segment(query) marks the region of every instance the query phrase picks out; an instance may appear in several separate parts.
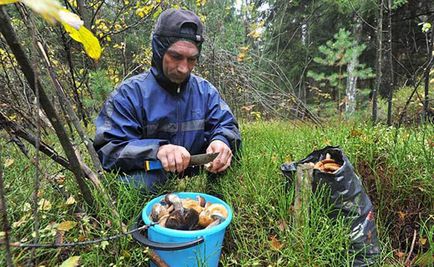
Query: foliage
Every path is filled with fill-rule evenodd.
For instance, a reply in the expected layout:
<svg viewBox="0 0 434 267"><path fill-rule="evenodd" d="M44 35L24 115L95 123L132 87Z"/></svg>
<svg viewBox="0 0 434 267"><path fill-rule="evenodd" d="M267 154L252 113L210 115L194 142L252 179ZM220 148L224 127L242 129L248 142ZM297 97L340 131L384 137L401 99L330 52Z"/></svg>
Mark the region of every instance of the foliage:
<svg viewBox="0 0 434 267"><path fill-rule="evenodd" d="M106 100L109 95L114 89L114 84L110 78L110 76L102 70L98 70L89 74L89 83L90 91L93 97L85 97L84 102L85 107L89 109L94 108L100 103Z"/></svg>
<svg viewBox="0 0 434 267"><path fill-rule="evenodd" d="M394 94L392 114L392 121L398 123L402 113L404 113L403 120L404 123L409 125L419 123L421 122L423 110L423 95L424 89L421 85L416 91L413 97L410 101L406 109L404 110L406 103L414 90L413 87L406 86L398 89ZM379 99L378 103L380 112L379 115L379 119L384 121L385 117L385 113L387 109L387 101L384 99ZM431 100L434 96L432 88L429 92L429 97ZM431 113L434 114L434 109L431 107ZM431 84L431 89L433 86Z"/></svg>
<svg viewBox="0 0 434 267"><path fill-rule="evenodd" d="M319 64L327 67L328 73L311 71L313 70L308 71L307 76L312 78L316 81L320 82L320 87L325 88L335 88L333 92L337 91L333 97L339 100L340 91L343 91L345 85L344 82L348 75L345 67L354 57L358 59L367 46L363 44L359 44L350 36L350 32L342 28L334 35L334 39L327 41L325 45L320 46L318 49L321 54L320 58L315 56L314 61ZM354 67L352 75L361 79L372 78L374 75L371 69L363 64L359 64Z"/></svg>

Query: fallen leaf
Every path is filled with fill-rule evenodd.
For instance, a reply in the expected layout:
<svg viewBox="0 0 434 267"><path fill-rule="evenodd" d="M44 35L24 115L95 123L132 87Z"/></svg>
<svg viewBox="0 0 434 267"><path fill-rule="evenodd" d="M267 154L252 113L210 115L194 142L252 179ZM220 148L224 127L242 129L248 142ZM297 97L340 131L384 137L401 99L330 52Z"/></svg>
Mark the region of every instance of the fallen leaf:
<svg viewBox="0 0 434 267"><path fill-rule="evenodd" d="M68 205L72 205L76 203L76 201L74 197L72 196L71 196L66 200L65 204Z"/></svg>
<svg viewBox="0 0 434 267"><path fill-rule="evenodd" d="M4 165L5 168L7 168L11 166L14 162L14 160L12 159L6 159Z"/></svg>
<svg viewBox="0 0 434 267"><path fill-rule="evenodd" d="M29 214L27 214L23 215L18 221L12 223L12 228L17 228L26 222L27 222L30 216Z"/></svg>
<svg viewBox="0 0 434 267"><path fill-rule="evenodd" d="M52 206L50 202L50 201L47 200L43 198L38 202L38 210L43 211L48 211L50 210Z"/></svg>
<svg viewBox="0 0 434 267"><path fill-rule="evenodd" d="M351 132L351 136L354 137L358 137L363 135L361 131L354 129L352 129Z"/></svg>
<svg viewBox="0 0 434 267"><path fill-rule="evenodd" d="M27 212L31 210L31 204L27 202L25 203L24 203L22 211L25 212Z"/></svg>
<svg viewBox="0 0 434 267"><path fill-rule="evenodd" d="M271 247L276 250L280 250L283 246L283 244L277 239L276 235L272 235L274 236L271 236Z"/></svg>
<svg viewBox="0 0 434 267"><path fill-rule="evenodd" d="M406 217L406 213L401 211L398 211L398 215L400 220L403 221L404 221L405 217Z"/></svg>
<svg viewBox="0 0 434 267"><path fill-rule="evenodd" d="M395 251L395 255L400 259L404 258L405 257L405 253L399 250L396 252Z"/></svg>
<svg viewBox="0 0 434 267"><path fill-rule="evenodd" d="M419 240L420 245L423 246L426 244L427 239L425 238L420 237Z"/></svg>
<svg viewBox="0 0 434 267"><path fill-rule="evenodd" d="M74 267L79 266L79 264L80 256L73 256L69 258L63 262L60 266L61 267Z"/></svg>
<svg viewBox="0 0 434 267"><path fill-rule="evenodd" d="M54 176L54 180L57 184L62 185L64 184L65 180L65 175L61 174L57 175L55 178Z"/></svg>
<svg viewBox="0 0 434 267"><path fill-rule="evenodd" d="M108 244L109 246L109 242L105 240L100 243L100 246L104 251L107 246Z"/></svg>
<svg viewBox="0 0 434 267"><path fill-rule="evenodd" d="M86 237L84 235L80 234L78 237L78 241L82 242L86 240Z"/></svg>
<svg viewBox="0 0 434 267"><path fill-rule="evenodd" d="M60 223L57 228L57 230L66 232L70 230L76 226L77 224L77 222L71 221L65 221L61 223Z"/></svg>

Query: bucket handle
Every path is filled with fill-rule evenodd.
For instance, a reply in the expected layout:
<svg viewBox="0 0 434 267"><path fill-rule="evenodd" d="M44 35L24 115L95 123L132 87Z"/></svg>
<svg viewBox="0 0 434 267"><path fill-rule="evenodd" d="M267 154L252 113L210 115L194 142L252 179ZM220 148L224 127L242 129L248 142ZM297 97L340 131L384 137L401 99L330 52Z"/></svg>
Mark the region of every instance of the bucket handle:
<svg viewBox="0 0 434 267"><path fill-rule="evenodd" d="M168 251L179 250L189 248L195 246L204 242L204 238L203 237L199 237L198 239L191 241L180 243L161 243L152 241L147 238L147 229L148 228L144 229L145 233L144 235L140 234L138 230L132 233L132 237L138 242L143 245L153 249ZM133 224L132 229L136 229L144 225L144 223L140 215L137 222Z"/></svg>

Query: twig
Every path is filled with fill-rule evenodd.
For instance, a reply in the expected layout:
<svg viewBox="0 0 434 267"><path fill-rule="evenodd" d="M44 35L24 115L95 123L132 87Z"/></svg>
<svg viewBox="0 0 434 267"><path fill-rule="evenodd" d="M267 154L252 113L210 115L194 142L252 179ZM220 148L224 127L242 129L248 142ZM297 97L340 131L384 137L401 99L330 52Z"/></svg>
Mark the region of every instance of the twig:
<svg viewBox="0 0 434 267"><path fill-rule="evenodd" d="M7 216L7 211L5 195L4 189L3 172L3 166L1 158L2 154L2 146L0 146L0 211L2 219L3 228L2 230L4 231L5 235L4 239L6 250L5 248L6 254L6 262L8 267L9 267L13 266L11 253L10 249L9 232L10 228Z"/></svg>
<svg viewBox="0 0 434 267"><path fill-rule="evenodd" d="M417 235L417 231L415 230L414 229L413 239L411 245L410 250L406 259L405 264L407 266L411 266L411 262L410 260L414 247Z"/></svg>
<svg viewBox="0 0 434 267"><path fill-rule="evenodd" d="M151 260L152 261L159 267L169 267L169 265L161 259L162 258L152 250L150 249L148 253L149 256Z"/></svg>
<svg viewBox="0 0 434 267"><path fill-rule="evenodd" d="M70 247L85 246L99 243L105 241L109 241L121 238L122 237L132 234L132 233L146 229L154 225L152 224L150 225L144 225L135 229L112 236L101 238L90 240L78 242L62 243L43 244L41 243L26 243L16 242L10 243L11 248L12 247L25 248L55 248ZM5 245L5 243L0 241L0 245Z"/></svg>
<svg viewBox="0 0 434 267"><path fill-rule="evenodd" d="M103 35L100 39L102 39L101 40L110 35L113 35L121 33L128 30L128 29L133 28L140 24L144 21L152 16L159 7L160 7L161 3L159 3L147 14L148 15L141 18L137 21L134 23L130 25L128 25L124 28L121 29L117 31L113 31L113 29L115 24L113 21L112 25L111 30ZM117 17L115 20L116 21Z"/></svg>

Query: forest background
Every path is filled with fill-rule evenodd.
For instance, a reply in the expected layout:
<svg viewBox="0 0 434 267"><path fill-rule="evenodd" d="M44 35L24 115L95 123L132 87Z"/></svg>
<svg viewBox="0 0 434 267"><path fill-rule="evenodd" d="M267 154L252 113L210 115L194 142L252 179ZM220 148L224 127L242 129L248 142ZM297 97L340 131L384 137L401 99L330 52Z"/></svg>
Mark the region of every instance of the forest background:
<svg viewBox="0 0 434 267"><path fill-rule="evenodd" d="M209 185L203 176L176 182L165 190L190 190L214 192L225 197L238 212L226 239L222 259L222 265L322 266L348 264L348 229L328 219L326 210L319 209L316 220L301 237L290 226L293 194L282 196L279 163L301 159L313 150L328 145L339 145L346 150L376 207L382 255L378 265L430 265L433 261L434 132L433 128L434 110L432 106L434 77L432 67L434 63L433 42L434 2L419 0L329 0L305 1L257 0L137 1L65 0L60 2L66 9L78 15L96 39L76 38L64 23L53 23L60 18L50 16L53 0L40 1L39 6L24 1L0 1L0 22L0 142L1 146L0 191L2 222L0 241L20 241L0 252L0 264L33 265L55 265L67 261L78 261L90 265L136 265L149 261L149 254L126 238L118 242L103 241L87 247L41 249L19 248L24 243L75 242L116 234L132 221L147 201L132 189L122 189L111 175L103 173L91 145L94 132L93 120L108 96L121 81L149 69L151 62L150 38L154 23L161 11L171 7L194 10L206 25L205 41L195 73L207 79L217 87L240 121L245 144L241 166L227 174L217 185ZM257 187L265 183L271 188L264 192ZM238 196L229 188L240 188ZM249 201L257 201L256 205L247 207Z"/></svg>

